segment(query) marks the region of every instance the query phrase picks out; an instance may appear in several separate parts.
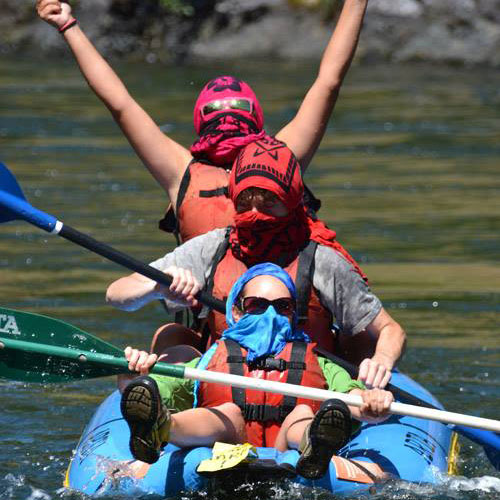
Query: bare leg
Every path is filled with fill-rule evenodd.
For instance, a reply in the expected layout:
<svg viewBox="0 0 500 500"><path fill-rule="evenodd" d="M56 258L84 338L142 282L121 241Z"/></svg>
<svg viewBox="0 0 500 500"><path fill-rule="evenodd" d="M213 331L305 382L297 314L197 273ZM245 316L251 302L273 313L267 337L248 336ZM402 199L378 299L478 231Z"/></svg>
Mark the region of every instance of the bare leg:
<svg viewBox="0 0 500 500"><path fill-rule="evenodd" d="M245 423L239 407L233 403L225 403L217 407L211 408L197 408L184 411L171 416L171 425L170 429L169 442L180 447L203 446L211 446L217 441L222 441L228 443L242 443L246 441Z"/></svg>
<svg viewBox="0 0 500 500"><path fill-rule="evenodd" d="M301 440L308 422L309 424L314 416L312 409L307 405L302 404L295 407L293 411L287 416L282 425L279 433L276 439L274 446L278 451L285 451L288 449L298 449Z"/></svg>

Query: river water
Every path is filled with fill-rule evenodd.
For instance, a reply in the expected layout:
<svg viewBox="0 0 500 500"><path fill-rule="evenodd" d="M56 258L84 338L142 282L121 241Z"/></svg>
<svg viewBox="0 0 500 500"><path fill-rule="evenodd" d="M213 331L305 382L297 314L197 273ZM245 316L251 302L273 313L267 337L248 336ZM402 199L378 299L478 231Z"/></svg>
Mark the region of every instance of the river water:
<svg viewBox="0 0 500 500"><path fill-rule="evenodd" d="M331 124L306 179L323 204L320 214L338 233L340 239L359 261L371 279L372 288L409 334L409 347L400 367L435 394L449 410L498 419L500 404L499 315L500 272L497 264L499 247L500 77L494 70L447 69L425 66L366 66L352 69L344 87ZM147 173L100 102L90 93L71 60L44 61L0 59L0 159L14 172L31 204L143 261L151 261L173 246L173 239L155 229L167 200L164 194ZM122 348L130 343L146 349L152 331L168 319L158 304L131 314L108 308L103 302L106 285L124 273L122 269L64 240L51 237L24 223L7 223L0 228L0 306L45 314L69 322ZM97 404L114 388L112 378L61 385L37 386L0 380L0 498L16 500L50 500L82 497L61 489L65 469L81 432ZM136 98L175 139L188 146L193 139L191 111L198 90L206 80L223 71L249 80L262 98L269 132L275 132L292 117L315 71L315 64L247 62L223 66L170 68L142 63L116 66ZM463 439L459 463L459 477L448 479L435 488L389 484L376 496L386 499L495 499L500 494L500 474L492 468L481 448ZM277 488L258 494L258 498L330 498L318 492L287 491Z"/></svg>

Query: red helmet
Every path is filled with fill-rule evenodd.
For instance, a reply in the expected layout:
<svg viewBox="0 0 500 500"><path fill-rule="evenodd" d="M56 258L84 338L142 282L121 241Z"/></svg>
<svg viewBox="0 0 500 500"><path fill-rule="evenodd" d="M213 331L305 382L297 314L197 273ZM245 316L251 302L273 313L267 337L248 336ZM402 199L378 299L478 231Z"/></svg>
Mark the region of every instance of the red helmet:
<svg viewBox="0 0 500 500"><path fill-rule="evenodd" d="M206 84L200 93L194 108L194 128L199 136L204 124L223 113L230 111L240 115L253 123L260 132L263 128L264 123L263 112L259 102L255 94L249 85L243 81L231 76L219 76Z"/></svg>

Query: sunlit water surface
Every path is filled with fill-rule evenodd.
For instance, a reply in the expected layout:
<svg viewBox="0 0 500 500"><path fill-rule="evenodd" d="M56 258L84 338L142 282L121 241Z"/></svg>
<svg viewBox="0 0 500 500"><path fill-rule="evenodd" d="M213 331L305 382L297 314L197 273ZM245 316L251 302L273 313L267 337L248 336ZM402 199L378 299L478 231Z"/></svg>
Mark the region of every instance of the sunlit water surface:
<svg viewBox="0 0 500 500"><path fill-rule="evenodd" d="M363 265L377 294L409 334L408 352L400 367L434 393L449 410L493 418L499 418L500 374L498 331L500 272L497 265L499 243L500 79L493 70L460 70L431 67L366 67L351 70L324 141L307 175L308 184L324 203L320 215L338 232L339 238ZM152 260L173 246L173 239L155 229L167 199L140 163L99 101L90 93L71 61L0 60L0 159L15 173L31 203L73 226L144 261ZM151 333L167 319L161 307L155 304L129 314L104 306L104 288L125 271L68 242L51 237L26 224L8 223L0 227L0 305L44 314L64 320L121 347L130 343L146 349ZM0 498L18 500L80 499L80 494L61 490L65 469L83 428L98 403L113 389L114 380L106 379L61 385L43 386L0 381ZM195 67L173 68L143 64L117 66L132 92L168 133L187 146L193 139L191 112L197 91L206 80L220 72L236 74L251 82L262 99L269 131L274 132L291 118L314 73L314 65L249 62L228 67ZM444 478L439 487L389 483L374 496L386 499L497 499L500 493L500 474L491 467L482 449L463 440L459 464L461 477ZM331 494L277 484L236 493L242 497L329 499ZM185 498L217 498L217 494L199 493Z"/></svg>

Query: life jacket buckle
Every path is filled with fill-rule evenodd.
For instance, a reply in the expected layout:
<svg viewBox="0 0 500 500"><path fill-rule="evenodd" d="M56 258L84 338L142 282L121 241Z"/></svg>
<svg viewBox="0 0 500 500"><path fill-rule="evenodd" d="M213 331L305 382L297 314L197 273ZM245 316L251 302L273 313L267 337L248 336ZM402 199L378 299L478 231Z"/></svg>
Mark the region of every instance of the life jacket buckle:
<svg viewBox="0 0 500 500"><path fill-rule="evenodd" d="M250 369L258 369L266 371L270 371L275 370L282 372L287 370L288 366L286 360L280 358L266 357L257 359L250 363L248 363Z"/></svg>
<svg viewBox="0 0 500 500"><path fill-rule="evenodd" d="M287 370L287 363L285 359L279 358L278 359L274 358L268 358L267 363L268 366L270 370L276 370L282 372Z"/></svg>

